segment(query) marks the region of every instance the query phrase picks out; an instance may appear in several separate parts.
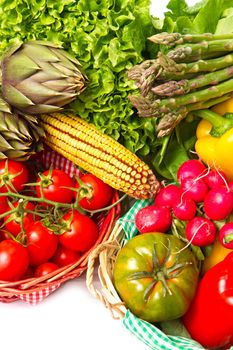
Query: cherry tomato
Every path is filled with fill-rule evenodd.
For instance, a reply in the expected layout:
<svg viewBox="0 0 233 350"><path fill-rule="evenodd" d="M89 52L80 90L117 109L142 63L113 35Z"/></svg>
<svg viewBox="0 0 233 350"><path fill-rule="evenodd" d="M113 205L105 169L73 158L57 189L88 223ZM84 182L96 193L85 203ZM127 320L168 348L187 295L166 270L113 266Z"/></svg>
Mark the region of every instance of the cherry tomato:
<svg viewBox="0 0 233 350"><path fill-rule="evenodd" d="M0 245L0 280L9 281L15 281L20 280L27 270L29 263L29 259L27 249L19 243L13 240L9 239L1 242Z"/></svg>
<svg viewBox="0 0 233 350"><path fill-rule="evenodd" d="M37 180L36 192L38 197L40 198L42 193L45 199L51 200L55 202L66 203L71 203L75 196L75 192L71 188L75 188L75 183L73 179L63 171L58 169L53 169L51 170L47 170L41 174Z"/></svg>
<svg viewBox="0 0 233 350"><path fill-rule="evenodd" d="M45 262L36 267L34 274L35 277L39 277L44 276L51 273L52 272L58 269L58 265L52 262Z"/></svg>
<svg viewBox="0 0 233 350"><path fill-rule="evenodd" d="M52 259L52 261L60 267L62 267L78 261L81 256L82 255L78 252L73 250L68 249L65 247L61 245L58 245L57 249Z"/></svg>
<svg viewBox="0 0 233 350"><path fill-rule="evenodd" d="M43 225L41 221L35 221L28 226L26 230L27 242L27 248L30 260L30 265L39 265L43 263L48 261L54 254L56 250L58 241L58 237L50 230Z"/></svg>
<svg viewBox="0 0 233 350"><path fill-rule="evenodd" d="M29 179L29 173L27 168L24 163L12 160L6 159L8 160L4 160L0 161L0 192L7 192L7 185L12 191L16 191L20 192L23 188L26 183L28 183Z"/></svg>
<svg viewBox="0 0 233 350"><path fill-rule="evenodd" d="M11 233L16 237L22 231L23 227L25 230L29 224L30 225L33 222L38 218L31 213L28 213L24 210L28 210L33 211L35 208L34 204L30 203L32 202L21 203L18 201L15 202L11 204L16 208L17 208L17 211L11 214L5 216L3 220L4 222L4 228ZM8 207L8 211L11 210L11 207ZM20 209L21 204L22 208Z"/></svg>
<svg viewBox="0 0 233 350"><path fill-rule="evenodd" d="M5 213L8 209L8 200L6 196L0 196L0 214L1 214Z"/></svg>
<svg viewBox="0 0 233 350"><path fill-rule="evenodd" d="M80 177L82 183L80 187L80 185L78 181L75 187L80 189L79 196L80 200L79 203L82 208L89 210L95 210L100 209L105 207L109 204L111 199L113 195L113 191L112 187L111 187L95 176L91 174L85 174Z"/></svg>
<svg viewBox="0 0 233 350"><path fill-rule="evenodd" d="M93 246L96 241L98 237L98 230L97 225L91 218L86 215L84 215L79 212L74 210L67 213L63 216L63 223L67 223L67 231L60 235L59 236L59 240L61 244L67 248L75 251L84 252L89 250Z"/></svg>

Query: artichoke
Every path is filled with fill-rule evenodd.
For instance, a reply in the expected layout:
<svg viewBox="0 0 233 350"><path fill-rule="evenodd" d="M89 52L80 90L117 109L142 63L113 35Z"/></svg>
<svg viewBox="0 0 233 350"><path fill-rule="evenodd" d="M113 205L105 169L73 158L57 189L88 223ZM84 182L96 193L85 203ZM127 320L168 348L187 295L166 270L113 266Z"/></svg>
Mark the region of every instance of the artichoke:
<svg viewBox="0 0 233 350"><path fill-rule="evenodd" d="M33 114L49 113L61 110L63 106L67 104L73 100L84 90L87 79L81 71L81 66L79 62L65 51L59 46L46 41L39 41L35 40L11 46L3 56L1 61L2 77L2 93L3 97L8 103L24 113Z"/></svg>
<svg viewBox="0 0 233 350"><path fill-rule="evenodd" d="M12 112L10 107L5 101L0 98L0 159L7 159L5 158L13 159L19 161L25 161L30 158L30 156L43 149L43 145L41 139L44 134L43 128L39 126L37 120L36 116L24 115L17 113Z"/></svg>

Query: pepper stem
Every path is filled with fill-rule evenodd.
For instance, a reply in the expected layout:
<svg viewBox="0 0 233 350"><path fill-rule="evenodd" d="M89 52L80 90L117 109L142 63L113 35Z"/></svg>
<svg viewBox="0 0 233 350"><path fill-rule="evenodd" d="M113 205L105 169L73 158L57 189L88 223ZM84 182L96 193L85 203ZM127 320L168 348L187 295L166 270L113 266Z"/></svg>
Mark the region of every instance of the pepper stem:
<svg viewBox="0 0 233 350"><path fill-rule="evenodd" d="M222 116L215 112L208 109L205 109L201 110L197 110L193 112L194 115L199 117L208 121L212 124L213 127L211 131L211 135L217 137L221 136L222 135L227 131L233 127L233 114L229 113L225 115L225 117Z"/></svg>

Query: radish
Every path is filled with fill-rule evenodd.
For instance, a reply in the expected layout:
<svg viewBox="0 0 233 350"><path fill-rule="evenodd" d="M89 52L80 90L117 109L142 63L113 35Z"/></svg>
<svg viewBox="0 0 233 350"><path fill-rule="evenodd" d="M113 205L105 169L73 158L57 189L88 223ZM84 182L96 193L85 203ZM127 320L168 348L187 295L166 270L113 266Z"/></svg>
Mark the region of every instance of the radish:
<svg viewBox="0 0 233 350"><path fill-rule="evenodd" d="M221 227L221 228L219 232L219 240L222 245L226 248L231 249L233 249L233 222L229 222L225 224Z"/></svg>
<svg viewBox="0 0 233 350"><path fill-rule="evenodd" d="M209 190L209 189L204 180L196 178L197 179L190 178L186 178L182 181L181 186L181 191L182 191L185 198L190 199L198 203L203 201Z"/></svg>
<svg viewBox="0 0 233 350"><path fill-rule="evenodd" d="M232 180L231 181L230 180L228 184L228 188L232 193L233 191L233 180Z"/></svg>
<svg viewBox="0 0 233 350"><path fill-rule="evenodd" d="M182 220L187 221L193 219L196 213L196 205L194 201L190 199L187 199L183 198L185 199L180 199L180 200L173 208L173 213L176 218Z"/></svg>
<svg viewBox="0 0 233 350"><path fill-rule="evenodd" d="M206 196L204 200L204 203L203 208L206 215L212 220L223 220L232 212L233 208L233 193L228 190L228 189L224 187L220 187L215 189L211 189Z"/></svg>
<svg viewBox="0 0 233 350"><path fill-rule="evenodd" d="M193 244L193 245L201 247L209 245L213 243L216 237L216 227L212 221L206 218L197 216L190 220L187 224L185 230L186 237L189 242Z"/></svg>
<svg viewBox="0 0 233 350"><path fill-rule="evenodd" d="M181 191L179 187L173 184L171 184L167 186L160 189L159 193L156 196L154 202L155 205L160 206L164 206L168 208L172 208L174 204L178 202L181 194Z"/></svg>
<svg viewBox="0 0 233 350"><path fill-rule="evenodd" d="M203 179L205 183L206 183L209 188L215 188L225 186L227 185L227 178L224 172L219 170L217 170L213 169L209 171Z"/></svg>
<svg viewBox="0 0 233 350"><path fill-rule="evenodd" d="M189 160L182 163L177 172L177 178L179 183L182 183L183 180L187 178L195 178L199 177L207 172L207 168L205 166L201 161L197 160L193 159L195 160Z"/></svg>
<svg viewBox="0 0 233 350"><path fill-rule="evenodd" d="M171 213L169 209L165 207L160 207L153 205L151 205L144 208L141 208L137 213L135 217L135 224L137 228L140 233L155 232L161 232L163 233L167 231L170 227L172 223L172 217Z"/></svg>

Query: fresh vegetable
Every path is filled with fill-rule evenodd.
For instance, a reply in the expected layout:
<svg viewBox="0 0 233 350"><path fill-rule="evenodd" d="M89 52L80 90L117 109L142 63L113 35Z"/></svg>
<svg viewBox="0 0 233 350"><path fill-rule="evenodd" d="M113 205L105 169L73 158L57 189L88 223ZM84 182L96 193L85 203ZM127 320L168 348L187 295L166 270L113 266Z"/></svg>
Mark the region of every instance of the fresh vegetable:
<svg viewBox="0 0 233 350"><path fill-rule="evenodd" d="M208 192L208 187L204 181L200 178L192 179L194 178L186 178L182 181L181 186L181 190L185 198L193 200L195 202L202 202L205 198Z"/></svg>
<svg viewBox="0 0 233 350"><path fill-rule="evenodd" d="M198 341L206 348L228 348L233 345L233 321L232 314L233 308L232 299L233 272L232 268L233 260L233 253L230 253L224 260L208 270L198 284L197 291L187 313L184 315L183 320L185 326L193 339Z"/></svg>
<svg viewBox="0 0 233 350"><path fill-rule="evenodd" d="M99 3L95 1L77 1L69 0L59 3L33 3L20 0L9 3L5 0L1 0L1 11L0 48L1 55L11 44L17 44L23 41L38 40L49 41L62 47L80 62L89 80L85 91L79 95L71 107L76 114L95 124L95 126L114 138L119 140L134 153L139 151L141 156L148 155L154 148L156 141L153 121L145 121L136 116L127 98L128 94L132 94L136 88L134 84L126 78L126 70L142 60L143 55L147 54L146 46L148 42L147 37L152 35L154 30L149 11L150 5L150 0L103 1Z"/></svg>
<svg viewBox="0 0 233 350"><path fill-rule="evenodd" d="M167 207L150 205L152 206L146 206L145 208L141 208L137 213L135 217L135 224L137 228L140 233L145 233L154 231L161 232L166 232L170 227L172 223L172 217L170 211Z"/></svg>
<svg viewBox="0 0 233 350"><path fill-rule="evenodd" d="M211 189L206 195L204 200L204 204L203 208L205 213L210 219L215 220L223 220L225 219L229 216L233 209L233 193L229 191L230 190L224 187L219 187L221 188Z"/></svg>
<svg viewBox="0 0 233 350"><path fill-rule="evenodd" d="M196 179L199 177L200 177L206 173L206 169L205 165L199 160L193 159L192 160L188 160L182 163L179 167L177 173L177 178L179 183L181 184L185 179L189 178Z"/></svg>
<svg viewBox="0 0 233 350"><path fill-rule="evenodd" d="M36 190L37 195L40 199L41 197L55 202L66 203L71 203L75 196L74 188L75 184L74 180L67 174L63 170L57 169L49 169L39 174L37 181Z"/></svg>
<svg viewBox="0 0 233 350"><path fill-rule="evenodd" d="M224 172L219 170L212 169L208 171L203 179L209 188L215 188L222 187L227 185L227 178ZM229 187L229 184L228 185Z"/></svg>
<svg viewBox="0 0 233 350"><path fill-rule="evenodd" d="M97 224L89 217L77 211L71 211L67 213L62 217L62 234L59 235L59 241L62 245L68 249L80 252L85 252L89 250L93 246L97 240L99 235Z"/></svg>
<svg viewBox="0 0 233 350"><path fill-rule="evenodd" d="M78 190L77 194L79 203L82 208L89 210L97 210L106 207L110 202L112 198L113 194L113 189L108 185L98 178L92 174L85 174L80 177L76 184L76 187Z"/></svg>
<svg viewBox="0 0 233 350"><path fill-rule="evenodd" d="M231 251L230 249L224 247L220 242L218 236L215 241L211 247L211 251L209 255L206 256L203 262L202 268L202 272L203 274L207 271L212 267L224 259Z"/></svg>
<svg viewBox="0 0 233 350"><path fill-rule="evenodd" d="M180 201L180 197L181 193L180 188L173 184L170 184L164 187L161 187L159 191L155 197L154 204L157 206L164 206L168 208L172 208L175 204L176 202Z"/></svg>
<svg viewBox="0 0 233 350"><path fill-rule="evenodd" d="M187 239L194 245L201 247L209 245L213 243L216 237L217 230L216 227L212 221L204 217L202 217L196 216L187 223L185 230L185 234Z"/></svg>
<svg viewBox="0 0 233 350"><path fill-rule="evenodd" d="M34 266L35 265L39 265L43 263L48 261L54 254L56 250L58 242L58 238L52 231L45 227L41 221L35 221L29 225L26 229L27 245L27 249L30 261L30 265Z"/></svg>
<svg viewBox="0 0 233 350"><path fill-rule="evenodd" d="M12 112L11 107L0 97L0 139L1 143L0 148L0 159L6 159L6 158L19 161L24 161L28 159L33 155L38 152L42 150L43 146L42 141L42 136L44 136L44 131L38 124L37 118L34 116Z"/></svg>
<svg viewBox="0 0 233 350"><path fill-rule="evenodd" d="M184 220L185 221L193 219L196 213L196 206L195 202L191 199L184 198L180 198L178 202L173 206L173 213L176 218L180 220Z"/></svg>
<svg viewBox="0 0 233 350"><path fill-rule="evenodd" d="M0 215L4 213L8 210L9 206L8 204L8 200L6 196L1 196L0 199Z"/></svg>
<svg viewBox="0 0 233 350"><path fill-rule="evenodd" d="M182 250L185 244L177 238L171 235L162 233L146 233L148 234L139 235L129 240L119 252L116 259L113 272L113 278L114 284L121 298L125 303L126 307L130 309L134 314L143 319L153 323L168 320L175 319L181 316L186 312L195 293L198 280L198 271L195 258L189 249Z"/></svg>
<svg viewBox="0 0 233 350"><path fill-rule="evenodd" d="M50 262L46 262L36 267L34 274L35 277L39 277L44 276L51 273L52 272L57 270L58 268L58 266L54 263Z"/></svg>
<svg viewBox="0 0 233 350"><path fill-rule="evenodd" d="M27 249L17 242L13 240L7 239L0 243L0 280L5 281L16 281L21 279L25 273L28 267L29 263L29 259Z"/></svg>
<svg viewBox="0 0 233 350"><path fill-rule="evenodd" d="M211 167L217 167L225 173L228 178L233 178L233 173L231 165L231 156L233 148L232 138L233 130L233 120L231 114L226 114L224 117L210 110L203 110L197 111L194 114L206 120L213 125L210 130L208 125L206 123L207 133L206 131L207 136L199 137L196 142L195 149L201 160L207 164ZM202 126L202 130L203 128L206 126Z"/></svg>
<svg viewBox="0 0 233 350"><path fill-rule="evenodd" d="M224 224L219 231L219 239L222 245L227 248L229 249L233 249L233 223L231 222L227 222L229 223Z"/></svg>
<svg viewBox="0 0 233 350"><path fill-rule="evenodd" d="M119 143L110 137L97 130L94 125L90 125L85 121L71 114L67 115L57 113L50 115L44 115L40 116L40 122L45 131L45 141L50 147L70 160L88 172L93 174L112 187L118 190L122 191L135 198L152 198L159 188L159 183L149 166Z"/></svg>
<svg viewBox="0 0 233 350"><path fill-rule="evenodd" d="M63 50L61 46L45 41L38 41L34 40L14 45L7 50L4 54L1 61L2 75L2 94L4 99L11 105L25 113L32 114L48 113L61 110L61 107L75 99L84 89L86 84L86 79L80 70L80 63L74 58ZM20 69L14 69L20 66Z"/></svg>
<svg viewBox="0 0 233 350"><path fill-rule="evenodd" d="M3 192L7 192L8 188L13 191L21 191L24 187L27 182L28 184L29 177L29 173L27 168L24 163L12 160L1 160L0 163L0 192L5 193Z"/></svg>
<svg viewBox="0 0 233 350"><path fill-rule="evenodd" d="M16 202L10 204L7 209L6 212L11 212L11 214L5 215L3 219L3 225L4 229L11 233L13 236L17 237L18 234L22 233L23 236L23 231L33 222L37 220L38 218L37 216L33 214L33 210L35 213L35 205L30 202L26 202L14 201Z"/></svg>
<svg viewBox="0 0 233 350"><path fill-rule="evenodd" d="M56 251L52 258L52 261L57 265L60 267L62 267L78 261L81 256L82 255L78 252L70 249L68 249L60 244L59 244Z"/></svg>

